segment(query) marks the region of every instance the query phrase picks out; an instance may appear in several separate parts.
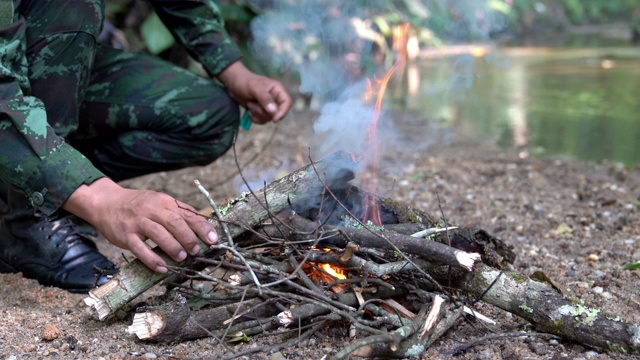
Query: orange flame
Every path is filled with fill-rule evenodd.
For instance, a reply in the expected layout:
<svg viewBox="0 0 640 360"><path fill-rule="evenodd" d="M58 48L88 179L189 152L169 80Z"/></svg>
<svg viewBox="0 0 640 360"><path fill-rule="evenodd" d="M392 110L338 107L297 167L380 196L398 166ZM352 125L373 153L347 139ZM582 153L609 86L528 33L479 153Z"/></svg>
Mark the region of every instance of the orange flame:
<svg viewBox="0 0 640 360"><path fill-rule="evenodd" d="M311 275L309 276L317 282L322 281L326 283L334 282L334 279L343 280L347 279L347 275L346 271L342 268L328 263L322 263L310 262L316 265L326 273L326 274L316 270L312 267L310 267L310 272L306 272ZM320 251L329 252L333 251L329 248L323 248L311 247L311 249Z"/></svg>
<svg viewBox="0 0 640 360"><path fill-rule="evenodd" d="M377 193L377 165L379 153L379 148L377 140L377 130L381 112L384 97L389 81L397 71L403 73L406 62L407 54L406 44L410 26L408 23L397 26L393 32L393 48L397 56L394 63L381 79L374 79L373 83L367 79L367 88L364 94L365 100L370 100L375 95L374 118L367 132L367 148L364 153L369 157L370 168L366 169L363 175L363 188L367 193L365 200L365 208L363 222L371 221L375 225L382 225L379 206L377 201L373 197Z"/></svg>
<svg viewBox="0 0 640 360"><path fill-rule="evenodd" d="M323 263L319 265L323 270L332 276L340 280L344 280L348 278L347 277L344 270L340 268L327 263Z"/></svg>
<svg viewBox="0 0 640 360"><path fill-rule="evenodd" d="M305 266L305 272L312 281L319 285L323 285L331 284L338 280L343 280L347 279L347 274L345 270L339 267L326 263L318 263L312 262L312 264L318 267L310 266ZM339 294L344 293L346 284L333 284L330 288L334 293Z"/></svg>

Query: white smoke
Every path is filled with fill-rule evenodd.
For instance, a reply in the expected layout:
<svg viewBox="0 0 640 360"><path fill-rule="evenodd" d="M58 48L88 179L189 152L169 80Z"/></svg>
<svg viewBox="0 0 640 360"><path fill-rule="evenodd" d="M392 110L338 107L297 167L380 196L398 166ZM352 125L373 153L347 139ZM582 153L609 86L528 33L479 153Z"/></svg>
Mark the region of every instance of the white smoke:
<svg viewBox="0 0 640 360"><path fill-rule="evenodd" d="M312 151L318 159L333 151L343 150L361 154L368 148L367 132L376 116L373 104L362 100L365 78L371 79L374 71L379 69L372 68L374 54L371 42L365 41L356 32L353 20L358 19L362 25L376 16L376 10L389 8L389 2L385 0L344 1L340 0L277 0L270 2L268 11L256 17L251 24L253 38L252 47L259 60L277 69L291 69L300 75L300 91L311 95L320 105L320 114L314 123L315 136ZM406 151L412 152L432 145L431 136L425 135L428 131L426 108L420 123L414 119L411 130L396 130L385 101L377 126L377 137L380 153L384 154L385 150ZM489 35L491 17L479 15L486 14L486 3L473 0L462 0L456 5L444 0L419 1L423 7L450 7L461 10L457 13L458 19L450 22L451 32L462 31L476 38L479 33ZM453 88L468 88L473 80L473 60L458 60L459 73L451 79ZM252 0L257 7L262 8L265 2L260 0ZM423 141L407 143L418 137ZM454 90L453 94L462 94L463 91ZM404 117L395 112L394 117Z"/></svg>

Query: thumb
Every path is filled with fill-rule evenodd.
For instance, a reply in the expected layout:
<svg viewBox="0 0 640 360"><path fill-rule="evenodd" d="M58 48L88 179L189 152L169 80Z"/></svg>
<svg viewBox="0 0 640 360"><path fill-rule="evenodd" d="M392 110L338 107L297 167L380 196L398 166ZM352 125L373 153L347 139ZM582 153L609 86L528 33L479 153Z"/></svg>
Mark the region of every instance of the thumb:
<svg viewBox="0 0 640 360"><path fill-rule="evenodd" d="M278 111L278 107L275 100L269 91L260 91L256 94L256 98L261 108L270 114L274 114Z"/></svg>

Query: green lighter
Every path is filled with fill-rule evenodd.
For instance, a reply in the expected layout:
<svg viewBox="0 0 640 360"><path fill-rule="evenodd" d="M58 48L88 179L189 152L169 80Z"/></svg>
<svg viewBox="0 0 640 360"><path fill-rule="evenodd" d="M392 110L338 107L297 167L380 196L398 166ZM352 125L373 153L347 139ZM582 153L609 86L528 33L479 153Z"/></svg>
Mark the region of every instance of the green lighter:
<svg viewBox="0 0 640 360"><path fill-rule="evenodd" d="M239 126L243 129L245 130L249 130L251 126L252 122L252 121L249 115L249 111L247 110L245 110L245 111L240 121L240 122Z"/></svg>

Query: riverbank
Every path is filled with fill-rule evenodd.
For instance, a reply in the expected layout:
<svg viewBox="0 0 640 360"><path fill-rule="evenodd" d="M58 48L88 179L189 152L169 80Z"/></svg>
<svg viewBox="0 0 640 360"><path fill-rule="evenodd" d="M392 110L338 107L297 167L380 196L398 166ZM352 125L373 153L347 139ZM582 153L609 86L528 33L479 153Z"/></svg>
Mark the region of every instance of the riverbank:
<svg viewBox="0 0 640 360"><path fill-rule="evenodd" d="M446 143L436 143L417 152L404 153L398 150L384 154L380 174L380 188L385 195L438 215L441 209L451 223L482 228L512 244L518 255L513 269L527 275L540 270L565 287L588 306L602 309L629 322L640 322L640 271L621 271L622 264L640 259L640 167L629 168L613 163L588 163L567 158L522 158L517 151L497 149L482 143L458 142L455 137ZM277 336L257 336L244 344L222 347L210 338L181 344L145 344L125 333L129 320L120 319L104 322L95 320L82 302L84 296L44 287L14 274L0 274L2 289L0 293L0 359L54 358L63 359L217 359L223 354L277 341ZM295 111L280 126L253 127L249 133L243 132L238 141L239 160L250 178L262 178L266 181L295 169L311 143L313 114ZM197 177L218 201L237 196L240 181L236 179L233 155L229 154L210 166L154 175L127 181L125 185L167 192L200 208L207 208L207 202L191 183ZM585 348L572 343L540 336L495 339L473 347L461 359L514 359L563 358L608 359L622 356ZM348 341L347 327L323 329L321 337L313 337L299 345L272 355L254 355L251 359L320 359L335 353ZM440 359L451 358L444 353L461 344L489 334L490 330L475 322L465 322L458 325L424 355L423 359ZM524 321L480 302L475 309L499 322L492 330L503 333L531 329ZM121 251L101 240L98 245L110 258L119 263L124 261ZM138 300L155 301L150 296L161 292L162 287ZM55 335L53 340L43 340L45 332Z"/></svg>

